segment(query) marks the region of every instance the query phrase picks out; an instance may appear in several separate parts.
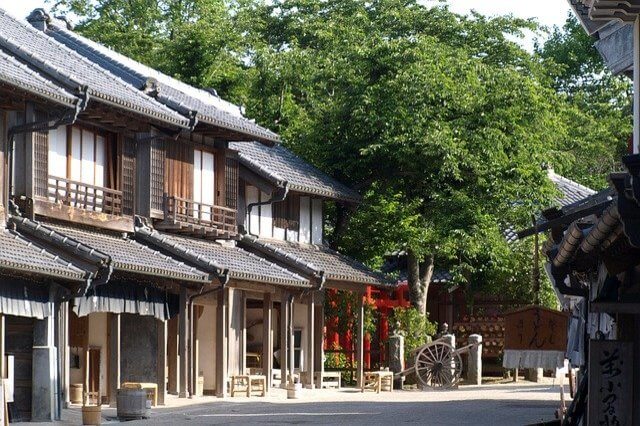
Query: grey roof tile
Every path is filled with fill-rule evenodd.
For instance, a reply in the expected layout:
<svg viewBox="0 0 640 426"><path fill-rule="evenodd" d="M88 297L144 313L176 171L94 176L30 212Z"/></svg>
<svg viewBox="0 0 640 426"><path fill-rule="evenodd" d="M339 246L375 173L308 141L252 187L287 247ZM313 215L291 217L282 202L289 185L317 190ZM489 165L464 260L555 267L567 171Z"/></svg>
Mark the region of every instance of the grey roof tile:
<svg viewBox="0 0 640 426"><path fill-rule="evenodd" d="M64 224L56 222L43 222L44 227L65 235L110 256L114 270L132 273L159 276L180 280L206 283L209 282L209 274L198 269L185 264L148 247L130 238L126 238L120 233L77 225Z"/></svg>
<svg viewBox="0 0 640 426"><path fill-rule="evenodd" d="M549 170L548 174L549 178L560 192L562 194L554 200L560 207L564 207L568 205L579 201L587 197L596 193L593 189L589 188L569 179L557 174L553 170Z"/></svg>
<svg viewBox="0 0 640 426"><path fill-rule="evenodd" d="M186 262L189 258L208 262L217 269L224 269L228 270L230 278L240 280L254 281L272 284L308 288L312 287L309 280L261 257L257 256L238 247L225 245L211 241L171 235L152 231L151 238L144 238L144 242L150 242L160 248L164 247L172 253L182 253Z"/></svg>
<svg viewBox="0 0 640 426"><path fill-rule="evenodd" d="M5 52L0 50L0 84L11 86L65 106L73 106L79 99L60 86L35 71Z"/></svg>
<svg viewBox="0 0 640 426"><path fill-rule="evenodd" d="M304 244L275 240L258 239L251 237L244 237L241 242L249 247L258 247L262 253L267 253L275 258L280 258L284 261L294 261L299 262L319 272L323 272L327 280L351 282L382 287L394 287L394 283L386 276L369 268L365 265L357 261L339 253L325 246Z"/></svg>
<svg viewBox="0 0 640 426"><path fill-rule="evenodd" d="M283 181L287 182L290 190L343 201L359 202L361 198L357 192L336 180L294 154L279 143L271 147L257 142L235 142L230 144L231 148L238 151L241 162L248 168L256 172L268 180L277 184Z"/></svg>
<svg viewBox="0 0 640 426"><path fill-rule="evenodd" d="M129 84L117 78L112 74L100 67L28 24L12 17L0 8L0 46L13 55L49 76L72 91L76 91L83 87L87 87L90 97L98 99L102 103L116 107L125 109L152 119L178 126L187 127L189 122L185 117L168 108Z"/></svg>
<svg viewBox="0 0 640 426"><path fill-rule="evenodd" d="M230 103L207 91L195 88L132 59L118 53L107 47L92 41L68 29L64 26L52 21L48 26L46 33L55 39L127 82L139 88L144 87L152 78L158 90L157 100L182 113L195 111L199 121L232 131L242 133L252 139L274 142L279 140L278 135L243 116L239 107Z"/></svg>
<svg viewBox="0 0 640 426"><path fill-rule="evenodd" d="M75 281L84 281L87 275L87 272L62 258L48 251L38 244L31 241L17 232L4 229L0 231L0 268L44 275Z"/></svg>

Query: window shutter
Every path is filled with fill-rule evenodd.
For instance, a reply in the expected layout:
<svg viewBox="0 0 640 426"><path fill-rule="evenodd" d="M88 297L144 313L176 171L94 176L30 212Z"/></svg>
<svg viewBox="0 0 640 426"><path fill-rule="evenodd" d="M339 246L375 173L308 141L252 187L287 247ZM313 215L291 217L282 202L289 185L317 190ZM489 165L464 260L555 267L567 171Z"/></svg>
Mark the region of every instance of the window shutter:
<svg viewBox="0 0 640 426"><path fill-rule="evenodd" d="M34 165L34 173L33 177L34 193L35 196L46 197L48 190L48 139L48 131L43 132L37 132L33 133ZM44 121L48 119L48 114L37 110L35 114L36 121Z"/></svg>
<svg viewBox="0 0 640 426"><path fill-rule="evenodd" d="M134 212L135 170L135 140L128 138L127 137L122 145L121 172L122 170L122 184L121 189L123 193L123 200L122 211L123 215L133 216Z"/></svg>
<svg viewBox="0 0 640 426"><path fill-rule="evenodd" d="M227 208L237 209L238 205L238 181L239 183L238 174L238 160L232 157L227 157L225 160L225 204Z"/></svg>
<svg viewBox="0 0 640 426"><path fill-rule="evenodd" d="M151 143L150 164L151 162L150 179L150 193L151 197L150 204L151 209L159 212L163 211L164 176L165 152L163 140L154 139Z"/></svg>
<svg viewBox="0 0 640 426"><path fill-rule="evenodd" d="M300 207L300 197L297 195L289 195L287 198L288 210L288 214L287 229L293 231L299 231Z"/></svg>

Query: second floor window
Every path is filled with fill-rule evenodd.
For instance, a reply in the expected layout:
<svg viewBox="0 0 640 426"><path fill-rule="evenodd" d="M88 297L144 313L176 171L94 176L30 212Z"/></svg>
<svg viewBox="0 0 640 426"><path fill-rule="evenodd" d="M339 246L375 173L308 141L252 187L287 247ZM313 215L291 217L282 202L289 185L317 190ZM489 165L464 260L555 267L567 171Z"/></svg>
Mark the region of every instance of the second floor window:
<svg viewBox="0 0 640 426"><path fill-rule="evenodd" d="M115 166L117 162L113 136L106 132L78 126L64 126L50 131L48 135L47 169L48 175L48 185L47 198L53 202L95 211L119 214L123 210L122 197L120 191L114 191L118 186Z"/></svg>
<svg viewBox="0 0 640 426"><path fill-rule="evenodd" d="M194 154L193 199L195 203L194 216L201 215L201 219L207 221L211 220L211 208L215 203L215 159L214 154L206 151L195 149Z"/></svg>
<svg viewBox="0 0 640 426"><path fill-rule="evenodd" d="M48 170L50 176L62 178L77 182L100 187L106 187L107 163L107 135L74 126L69 128L63 127L54 130L49 133L49 153Z"/></svg>

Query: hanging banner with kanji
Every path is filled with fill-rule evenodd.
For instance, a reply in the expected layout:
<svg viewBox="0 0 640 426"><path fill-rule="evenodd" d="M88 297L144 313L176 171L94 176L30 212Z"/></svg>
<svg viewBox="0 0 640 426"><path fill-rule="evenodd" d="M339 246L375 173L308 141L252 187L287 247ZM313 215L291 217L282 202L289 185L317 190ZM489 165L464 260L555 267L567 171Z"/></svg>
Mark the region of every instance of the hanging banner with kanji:
<svg viewBox="0 0 640 426"><path fill-rule="evenodd" d="M588 425L611 425L620 426L631 425L632 414L633 378L633 342L591 340L589 344Z"/></svg>
<svg viewBox="0 0 640 426"><path fill-rule="evenodd" d="M555 369L563 366L567 344L568 314L537 306L532 306L505 314L505 340L503 362L504 368L534 368Z"/></svg>

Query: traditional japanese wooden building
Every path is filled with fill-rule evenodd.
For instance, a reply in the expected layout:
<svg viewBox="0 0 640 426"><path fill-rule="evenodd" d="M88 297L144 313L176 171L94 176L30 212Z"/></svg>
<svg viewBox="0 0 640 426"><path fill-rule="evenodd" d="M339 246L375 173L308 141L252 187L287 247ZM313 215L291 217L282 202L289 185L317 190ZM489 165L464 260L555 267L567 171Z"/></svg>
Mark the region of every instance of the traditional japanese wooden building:
<svg viewBox="0 0 640 426"><path fill-rule="evenodd" d="M114 404L118 388L125 382L155 382L160 404L168 391L183 397L207 392L225 396L231 376L260 370L270 380L301 377L312 387L315 371L322 371L323 329L322 291L331 286L362 292L366 284L387 285L384 278L358 263L327 249L322 243L323 199L357 202L357 194L303 162L278 144L278 136L244 117L239 108L209 92L186 85L74 33L65 22L53 19L40 9L33 12L25 24L0 11L0 126L1 130L0 216L2 248L0 255L0 373L12 377L12 419L52 420L70 399L70 385L80 383L92 396ZM311 257L282 257L279 249L272 254L270 242L293 244L293 234L297 242L288 249ZM266 172L281 166L300 177L282 179ZM249 224L257 219L260 238L251 237ZM258 152L286 154L284 158L261 158ZM334 187L335 193L317 191L324 186Z"/></svg>

